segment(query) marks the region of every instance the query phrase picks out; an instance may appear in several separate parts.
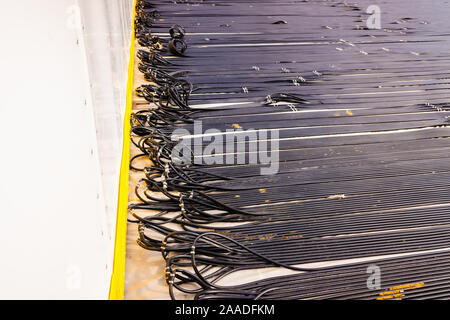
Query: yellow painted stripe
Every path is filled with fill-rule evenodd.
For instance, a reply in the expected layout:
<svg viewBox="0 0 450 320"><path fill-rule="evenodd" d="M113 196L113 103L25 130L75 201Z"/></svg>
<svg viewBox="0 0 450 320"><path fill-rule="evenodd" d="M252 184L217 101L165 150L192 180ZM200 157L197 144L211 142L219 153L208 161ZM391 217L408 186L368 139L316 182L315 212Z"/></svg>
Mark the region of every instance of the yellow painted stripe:
<svg viewBox="0 0 450 320"><path fill-rule="evenodd" d="M126 241L127 223L127 216L129 173L130 147L130 133L131 129L130 122L130 117L132 109L133 95L134 62L135 52L135 24L134 26L136 1L134 0L133 5L132 28L127 86L126 107L124 119L123 138L123 145L119 183L118 203L116 225L115 243L114 252L113 270L110 287L109 300L122 300L124 296L125 264Z"/></svg>

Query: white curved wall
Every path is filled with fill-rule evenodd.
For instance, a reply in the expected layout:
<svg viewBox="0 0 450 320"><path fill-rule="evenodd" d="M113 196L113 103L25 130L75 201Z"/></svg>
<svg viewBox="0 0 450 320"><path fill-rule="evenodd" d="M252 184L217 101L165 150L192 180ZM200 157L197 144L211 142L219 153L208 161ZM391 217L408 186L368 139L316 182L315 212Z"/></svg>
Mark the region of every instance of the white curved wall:
<svg viewBox="0 0 450 320"><path fill-rule="evenodd" d="M48 299L107 299L111 274L119 171L122 141L122 122L124 109L129 45L131 28L131 0L39 0L0 1L0 37L3 41L0 56L0 130L2 145L0 164L0 244L1 260L0 267L1 299Z"/></svg>

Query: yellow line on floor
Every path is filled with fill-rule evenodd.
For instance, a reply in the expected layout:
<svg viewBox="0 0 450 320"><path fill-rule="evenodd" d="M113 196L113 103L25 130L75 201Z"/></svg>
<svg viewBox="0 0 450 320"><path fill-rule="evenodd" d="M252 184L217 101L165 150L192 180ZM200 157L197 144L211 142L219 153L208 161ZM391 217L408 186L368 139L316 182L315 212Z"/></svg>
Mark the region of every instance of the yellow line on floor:
<svg viewBox="0 0 450 320"><path fill-rule="evenodd" d="M129 175L130 145L130 134L131 130L130 121L130 117L132 109L133 95L134 62L135 52L135 27L134 23L136 11L136 0L133 3L132 31L127 85L126 108L124 117L123 140L123 145L119 183L118 204L117 213L113 268L111 280L109 296L109 300L122 300L124 296L125 264L126 242L127 220L128 191Z"/></svg>

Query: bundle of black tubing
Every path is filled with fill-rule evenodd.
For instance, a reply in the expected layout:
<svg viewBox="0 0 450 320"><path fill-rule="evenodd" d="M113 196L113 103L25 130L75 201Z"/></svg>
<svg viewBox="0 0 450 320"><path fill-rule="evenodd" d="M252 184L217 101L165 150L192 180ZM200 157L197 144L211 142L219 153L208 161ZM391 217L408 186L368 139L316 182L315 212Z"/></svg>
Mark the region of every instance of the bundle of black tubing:
<svg viewBox="0 0 450 320"><path fill-rule="evenodd" d="M276 0L256 1L184 1L179 3L137 0L135 37L142 48L137 51L139 69L149 83L136 88L136 94L147 102L149 107L132 113L132 143L140 152L131 159L131 169L145 175L134 188L139 202L129 204L130 222L138 223L138 244L146 249L160 251L166 264L165 276L172 299L178 290L197 299L442 299L450 297L450 287L446 271L450 262L449 194L450 170L447 119L449 93L448 62L449 40L438 30L448 21L443 17L434 20L438 26L414 16L414 8L407 18L397 3L392 3L382 19L389 22L381 30L366 27L365 0L359 4L336 1L281 2ZM263 139L271 149L267 156L277 155L276 173L260 174L269 164L249 161ZM369 287L367 268L374 265L380 269L382 289ZM249 280L236 284L232 281L240 274L248 275L251 270L261 273L262 280ZM280 274L276 276L263 276L268 267L276 267ZM214 142L215 152L203 153L210 145ZM437 1L434 8L437 12L444 1ZM186 147L180 155L180 140ZM202 133L194 132L201 125Z"/></svg>

